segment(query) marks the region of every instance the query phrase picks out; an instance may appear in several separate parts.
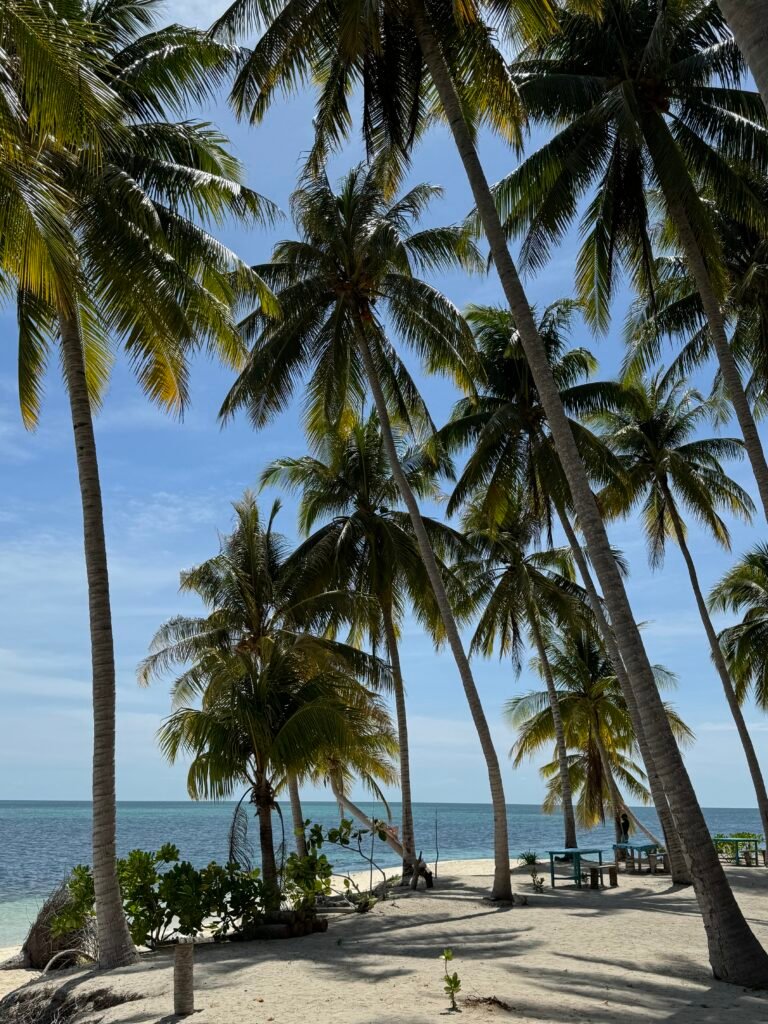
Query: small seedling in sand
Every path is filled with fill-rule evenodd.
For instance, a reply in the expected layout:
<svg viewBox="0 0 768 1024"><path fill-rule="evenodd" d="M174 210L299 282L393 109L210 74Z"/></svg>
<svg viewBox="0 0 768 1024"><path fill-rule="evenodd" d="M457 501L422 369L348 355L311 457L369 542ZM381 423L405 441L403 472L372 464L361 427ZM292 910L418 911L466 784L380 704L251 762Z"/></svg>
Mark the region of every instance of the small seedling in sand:
<svg viewBox="0 0 768 1024"><path fill-rule="evenodd" d="M535 864L531 869L530 876L535 893L543 893L545 881L544 877L538 875Z"/></svg>
<svg viewBox="0 0 768 1024"><path fill-rule="evenodd" d="M456 972L449 974L448 969L448 965L453 959L454 954L450 948L445 948L441 955L444 966L444 991L449 996L450 1004L449 1008L451 1012L461 1012L456 1001L456 995L461 989L461 982Z"/></svg>

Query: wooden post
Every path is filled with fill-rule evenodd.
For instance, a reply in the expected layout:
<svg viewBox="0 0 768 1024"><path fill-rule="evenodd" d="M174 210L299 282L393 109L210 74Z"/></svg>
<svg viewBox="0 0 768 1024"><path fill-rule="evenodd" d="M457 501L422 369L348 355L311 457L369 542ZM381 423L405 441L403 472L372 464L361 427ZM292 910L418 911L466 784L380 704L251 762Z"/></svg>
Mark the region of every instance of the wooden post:
<svg viewBox="0 0 768 1024"><path fill-rule="evenodd" d="M744 848L743 854L745 866L752 867L752 852L748 848Z"/></svg>
<svg viewBox="0 0 768 1024"><path fill-rule="evenodd" d="M599 889L599 869L595 867L590 867L590 889Z"/></svg>
<svg viewBox="0 0 768 1024"><path fill-rule="evenodd" d="M648 856L649 870L651 874L655 874L657 867L657 855L654 853L649 853Z"/></svg>
<svg viewBox="0 0 768 1024"><path fill-rule="evenodd" d="M611 887L618 887L618 872L616 864L608 866L609 879L609 883Z"/></svg>
<svg viewBox="0 0 768 1024"><path fill-rule="evenodd" d="M670 873L670 866L669 853L665 852L661 854L662 872L665 873Z"/></svg>
<svg viewBox="0 0 768 1024"><path fill-rule="evenodd" d="M762 851L762 857L764 866L768 866L768 848L764 848Z"/></svg>
<svg viewBox="0 0 768 1024"><path fill-rule="evenodd" d="M174 1015L179 1016L186 1016L194 1013L194 945L192 940L181 938L176 946L174 965Z"/></svg>
<svg viewBox="0 0 768 1024"><path fill-rule="evenodd" d="M636 868L634 851L630 850L627 853L627 865L626 870L631 873L636 873Z"/></svg>

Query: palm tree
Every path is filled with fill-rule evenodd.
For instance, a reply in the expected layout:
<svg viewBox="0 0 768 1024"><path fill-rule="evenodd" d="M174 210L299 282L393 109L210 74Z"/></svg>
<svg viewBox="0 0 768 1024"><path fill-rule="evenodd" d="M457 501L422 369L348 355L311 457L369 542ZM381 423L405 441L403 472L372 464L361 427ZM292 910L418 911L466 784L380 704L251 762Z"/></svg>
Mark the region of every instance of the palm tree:
<svg viewBox="0 0 768 1024"><path fill-rule="evenodd" d="M743 615L742 621L723 630L718 637L725 654L740 704L751 692L758 707L768 711L768 647L765 642L768 637L768 545L761 542L740 558L737 562L712 589L709 599L709 606L712 611L728 611Z"/></svg>
<svg viewBox="0 0 768 1024"><path fill-rule="evenodd" d="M509 656L516 671L520 671L526 635L537 653L547 687L554 729L564 820L564 842L567 849L577 848L576 825L572 801L567 748L554 680L547 655L545 634L552 623L564 629L586 611L577 605L584 595L575 583L572 562L566 551L555 549L540 549L542 519L522 491L510 493L505 504L497 506L497 513L489 515L481 501L468 505L461 522L478 556L460 566L467 576L474 604L482 607L469 650L491 656L498 640L500 657Z"/></svg>
<svg viewBox="0 0 768 1024"><path fill-rule="evenodd" d="M483 383L479 389L457 403L448 424L440 432L440 440L451 451L471 444L471 453L449 502L449 512L470 493L490 510L514 488L523 486L549 531L554 513L565 533L587 593L592 612L625 691L638 742L670 856L673 881L690 885L690 873L683 856L673 817L651 755L624 665L573 525L570 492L552 444L543 408L510 312L498 307L470 307L466 315L478 344ZM566 338L579 304L562 300L547 307L538 320L538 331L546 346L552 372L584 462L595 485L608 482L620 469L605 445L577 417L616 404L621 388L616 382L588 380L598 364L589 351L583 348L567 349Z"/></svg>
<svg viewBox="0 0 768 1024"><path fill-rule="evenodd" d="M231 797L245 784L258 813L262 873L267 892L267 908L278 909L280 899L272 820L276 794L288 773L302 772L329 743L343 751L354 745L356 735L366 728L372 706L378 715L385 713L377 698L348 674L308 664L302 653L280 641L259 654L245 649L227 651L218 646L200 650L197 659L172 685L173 712L159 730L159 743L164 754L172 764L181 754L193 755L188 774L188 792L193 799L223 799ZM201 707L191 706L196 697Z"/></svg>
<svg viewBox="0 0 768 1024"><path fill-rule="evenodd" d="M150 656L140 665L139 680L145 684L176 666L185 667L173 684L173 712L160 731L161 748L172 762L183 751L194 754L187 782L191 796L225 798L243 783L250 786L258 813L265 883L275 889L276 873L271 817L276 791L285 786L290 775L301 776L325 750L337 751L341 757L358 742L354 737L368 733L374 715L379 725L387 719L375 696L360 680L382 686L389 680L386 668L376 659L325 635L328 627L350 616L356 599L321 587L314 576L306 576L304 560L291 556L285 539L273 529L280 503L275 503L265 524L253 496L248 493L235 506L235 529L222 540L219 554L181 575L181 592L198 594L210 611L203 617L177 616L163 625L152 640ZM200 698L200 709L190 704Z"/></svg>
<svg viewBox="0 0 768 1024"><path fill-rule="evenodd" d="M104 124L100 161L94 162L90 146L51 147L46 153L60 181L63 210L71 240L73 275L58 278L51 295L32 292L18 279L20 398L25 425L35 426L41 402L43 376L53 348L59 344L72 419L82 504L91 637L94 732L93 810L93 865L101 966L130 962L135 956L124 918L115 869L115 667L102 501L93 418L107 384L115 342L122 343L145 393L160 405L179 413L188 399L186 359L196 347L204 346L235 366L242 352L231 310L239 294L260 292L269 305L270 295L255 274L207 232L205 225L233 216L253 223L273 214L272 206L240 183L240 166L227 152L224 138L209 126L188 120L175 123L167 118L182 113L186 102L203 99L227 71L234 53L196 32L175 26L149 32L156 4L142 0L109 0L72 9L91 26L90 50L100 56L99 73L119 104Z"/></svg>
<svg viewBox="0 0 768 1024"><path fill-rule="evenodd" d="M465 692L487 765L493 806L495 863L493 894L498 899L511 899L505 798L497 754L418 500L399 456L392 423L394 417L412 430L431 423L425 405L382 322L385 316L401 341L415 349L430 370L448 372L468 383L473 352L471 333L458 311L443 295L416 276L416 270L478 264L478 256L464 233L452 228L413 231L414 224L439 189L420 184L399 198L388 200L384 186L390 167L378 161L368 168L355 167L342 181L337 195L325 174L306 180L292 196L292 211L301 238L277 244L272 262L257 271L273 287L285 314L279 325L256 310L243 324L244 337L255 340L247 366L233 388L222 410L226 417L244 405L257 428L284 406L300 379L307 379L307 419L311 423L339 424L348 409L359 408L368 389L373 400L390 469L410 518L416 543Z"/></svg>
<svg viewBox="0 0 768 1024"><path fill-rule="evenodd" d="M768 250L764 232L751 227L736 218L724 214L711 202L709 208L715 223L720 244L722 264L727 274L728 290L723 303L723 313L730 332L731 349L745 380L745 392L756 417L764 415L768 399ZM656 259L654 293L635 300L627 320L626 332L630 348L625 364L626 369L646 371L659 362L664 337L683 342L669 367L685 375L697 369L711 354L711 341L704 309L695 283L683 259L671 253ZM753 189L768 206L768 187L763 179L754 178ZM718 394L723 388L719 378L716 383Z"/></svg>
<svg viewBox="0 0 768 1024"><path fill-rule="evenodd" d="M519 100L510 82L507 66L494 44L482 9L470 3L426 7L423 0L408 0L407 7L385 0L369 6L361 19L359 6L318 0L281 0L276 4L258 0L234 0L213 30L230 37L240 31L260 36L235 83L234 100L239 112L259 122L280 90L292 91L311 78L318 88L315 150L320 152L341 142L354 122L348 110L348 97L362 95L363 115L360 121L369 150L408 157L416 139L430 122L433 109L423 98L432 95L448 125L463 165L503 291L519 329L521 341L549 423L555 448L563 467L625 669L630 708L645 733L654 764L669 801L705 922L712 968L718 979L758 987L768 967L768 960L741 913L710 840L708 828L658 695L651 667L585 471L556 387L528 300L508 246L507 236L477 149L475 128L482 121L520 141ZM493 16L517 21L526 33L551 28L554 4L518 0Z"/></svg>
<svg viewBox="0 0 768 1024"><path fill-rule="evenodd" d="M512 66L526 107L534 121L558 127L553 138L527 160L497 188L497 198L510 226L525 232L523 259L528 268L539 268L581 208L580 198L591 195L580 225L584 239L577 261L577 287L581 296L589 299L595 324L606 325L617 265L625 267L637 283L652 291L654 282L648 191L661 198L701 300L726 389L739 422L765 512L768 517L768 465L726 332L722 307L724 292L720 247L713 221L700 195L703 186L710 190L722 211L763 232L768 224L768 208L734 164L742 164L762 176L768 168L767 114L758 95L740 88L744 70L742 58L715 4L694 0L673 4L643 0L606 0L599 15L562 9L559 32L528 47Z"/></svg>
<svg viewBox="0 0 768 1024"><path fill-rule="evenodd" d="M593 627L588 624L580 627L546 631L547 671L554 680L567 746L570 751L569 768L574 791L578 792L577 815L580 826L588 829L605 822L605 808L609 806L615 823L623 812L654 842L659 842L627 805L621 791L643 802L649 802L644 773L633 760L637 746L631 717L613 666ZM534 691L512 698L506 705L505 718L518 735L510 754L516 767L554 741L556 734L548 686L546 692ZM543 776L550 779L545 809L550 809L562 800L559 769L554 763L542 767ZM679 743L690 740L693 734L669 705L666 712ZM674 683L674 676L659 666L655 666L658 683L661 689ZM532 664L544 679L543 663L539 657Z"/></svg>
<svg viewBox="0 0 768 1024"><path fill-rule="evenodd" d="M656 567L663 561L667 537L672 536L681 550L715 665L747 759L764 828L768 829L768 797L757 757L702 591L694 561L688 546L682 509L686 509L724 548L730 549L729 531L718 510L724 509L748 521L755 507L746 492L726 474L720 460L742 455L741 443L732 439L695 436L701 427L712 415L711 404L683 383L660 373L649 379L628 380L621 408L615 411L596 415L603 428L606 441L623 461L625 473L620 484L606 487L599 496L604 510L611 515L626 515L642 503L641 518L649 547L651 565Z"/></svg>
<svg viewBox="0 0 768 1024"><path fill-rule="evenodd" d="M392 670L399 745L399 768L402 805L402 843L405 853L404 871L411 872L417 849L414 835L405 690L400 660L399 637L403 616L410 605L428 625L439 617L408 513L399 509L400 494L391 472L377 415L372 412L367 420L346 422L339 431L329 431L319 439L316 456L277 459L263 472L262 484L278 485L300 491L299 527L307 539L296 555L307 559L316 573L336 586L373 596L378 612L375 621L363 624L375 647L382 641ZM421 450L409 448L399 431L393 430L398 457L414 494L421 500L440 497L435 478L440 467ZM462 547L462 538L438 520L422 517L434 550L441 560L448 554L455 558Z"/></svg>
<svg viewBox="0 0 768 1024"><path fill-rule="evenodd" d="M768 3L764 0L718 0L718 4L752 73L761 95L765 106L768 111Z"/></svg>

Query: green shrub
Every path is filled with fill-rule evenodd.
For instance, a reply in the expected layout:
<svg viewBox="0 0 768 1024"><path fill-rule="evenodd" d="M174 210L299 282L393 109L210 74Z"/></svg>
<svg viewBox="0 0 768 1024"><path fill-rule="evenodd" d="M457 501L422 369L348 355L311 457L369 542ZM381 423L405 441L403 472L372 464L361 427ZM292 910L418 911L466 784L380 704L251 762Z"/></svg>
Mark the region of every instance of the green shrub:
<svg viewBox="0 0 768 1024"><path fill-rule="evenodd" d="M236 864L220 865L212 861L206 868L196 869L189 861L180 861L178 848L171 844L166 844L155 852L134 850L116 863L123 905L135 945L153 948L181 936L193 937L201 933L206 924L216 936L222 937L231 932L245 934L264 919L264 889L259 870L244 871ZM81 927L86 920L94 915L95 896L91 868L79 864L67 879L72 902L52 921L53 934L61 934Z"/></svg>

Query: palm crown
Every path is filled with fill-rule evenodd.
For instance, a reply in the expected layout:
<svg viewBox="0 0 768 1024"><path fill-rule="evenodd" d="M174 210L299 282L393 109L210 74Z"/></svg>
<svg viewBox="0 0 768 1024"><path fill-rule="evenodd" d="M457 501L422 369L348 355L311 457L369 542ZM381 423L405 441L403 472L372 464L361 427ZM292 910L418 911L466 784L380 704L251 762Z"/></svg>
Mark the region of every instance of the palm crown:
<svg viewBox="0 0 768 1024"><path fill-rule="evenodd" d="M722 459L739 459L744 451L741 442L732 438L698 436L701 428L714 416L712 404L683 382L659 372L654 377L628 379L621 403L616 411L604 411L593 416L602 428L606 442L619 458L623 470L621 478L604 488L598 499L606 515L624 515L642 501L642 517L652 564L660 564L663 559L667 537L677 535L673 517L682 525L682 510L687 511L725 547L730 545L729 531L720 509L747 520L755 509L751 497L723 470Z"/></svg>
<svg viewBox="0 0 768 1024"><path fill-rule="evenodd" d="M471 445L471 453L449 501L448 512L452 512L471 495L481 494L489 510L504 500L512 487L524 487L529 493L534 509L549 523L552 501L562 509L570 506L568 489L547 428L546 417L510 311L499 307L471 306L465 314L475 336L482 377L476 390L455 405L450 421L440 432L440 438L449 450ZM612 460L606 447L577 417L613 405L618 387L612 382L589 381L598 364L587 348L568 348L566 338L579 304L563 299L548 306L538 319L539 334L545 345L554 378L582 456L595 480L605 483L610 478Z"/></svg>
<svg viewBox="0 0 768 1024"><path fill-rule="evenodd" d="M209 233L207 227L232 216L253 223L276 216L272 204L242 184L240 164L227 152L226 139L211 125L191 120L172 121L193 101L202 102L223 79L237 53L194 30L173 25L151 32L156 3L115 1L83 6L80 15L92 25L100 75L114 94L119 108L102 143L100 162L94 163L90 148L82 145L48 153L64 193L66 220L75 242L76 279L65 303L60 288L47 298L22 287L19 297L20 402L26 423L34 425L39 409L43 376L60 312L75 309L92 399L97 403L105 386L115 342L122 342L144 390L155 402L180 412L188 397L187 352L204 343L233 366L239 363L242 353L232 308L244 295L259 295L266 308L278 312L268 290L253 271Z"/></svg>
<svg viewBox="0 0 768 1024"><path fill-rule="evenodd" d="M241 325L245 339L253 343L248 363L226 400L223 411L226 416L245 406L254 425L260 426L285 407L299 381L308 377L305 408L311 433L340 422L345 409L359 409L366 395L365 372L358 346L359 333L364 330L387 402L395 418L414 427L429 424L429 414L407 369L383 327L384 317L400 340L416 352L430 371L448 372L468 384L471 380L473 352L471 334L459 311L440 292L416 275L419 270L440 270L455 265L478 266L478 256L466 233L456 228L413 230L431 200L441 193L435 186L419 185L397 199L388 200L383 184L381 162L357 167L344 178L336 192L325 174L306 180L293 195L291 207L300 238L278 243L271 262L255 269L274 290L284 314L279 321L267 316L263 306L248 315Z"/></svg>
<svg viewBox="0 0 768 1024"><path fill-rule="evenodd" d="M596 324L606 326L617 267L625 267L638 284L652 290L654 284L649 190L677 212L676 230L684 217L696 237L713 280L717 280L719 247L713 224L699 193L706 189L724 213L765 229L767 212L761 198L734 164L750 165L758 175L768 168L766 113L758 94L741 89L744 62L715 3L699 0L659 3L654 0L607 0L599 16L565 6L560 11L560 30L525 50L512 65L528 117L555 128L555 136L497 187L497 198L510 230L524 233L522 265L539 269L589 196L580 224L584 239L576 264L577 289Z"/></svg>

